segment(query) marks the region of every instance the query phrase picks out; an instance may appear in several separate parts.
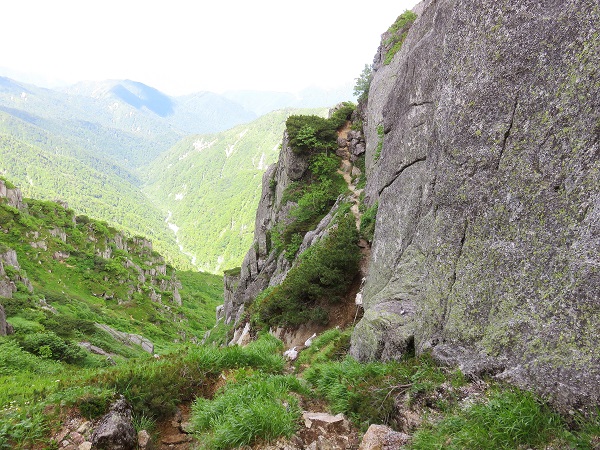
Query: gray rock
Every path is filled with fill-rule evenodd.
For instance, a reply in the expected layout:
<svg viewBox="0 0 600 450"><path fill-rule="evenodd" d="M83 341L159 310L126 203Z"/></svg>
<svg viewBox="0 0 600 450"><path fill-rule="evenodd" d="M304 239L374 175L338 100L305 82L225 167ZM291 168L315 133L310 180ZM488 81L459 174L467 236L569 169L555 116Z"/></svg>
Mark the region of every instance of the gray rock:
<svg viewBox="0 0 600 450"><path fill-rule="evenodd" d="M600 84L597 69L600 64L600 41L594 36L600 26L600 9L596 0L567 0L562 2L508 1L501 4L494 1L443 0L418 4L421 15L411 28L404 43L389 65L383 65L384 48L378 52L363 125L366 139L367 203L379 202L369 275L364 290L365 316L354 331L351 353L362 360L401 357L413 335L417 353L431 350L439 361L453 363L475 374L490 371L510 381L550 397L556 405L565 409L600 403L600 297L600 176ZM396 304L413 306L413 312L398 316ZM382 151L376 162L377 147Z"/></svg>
<svg viewBox="0 0 600 450"><path fill-rule="evenodd" d="M290 223L289 211L294 204L282 202L283 193L292 182L300 179L308 167L308 156L294 153L289 144L287 134L284 132L282 146L277 164L270 166L263 175L262 186L262 193L258 208L255 222L254 243L243 260L239 275L226 276L224 281L225 285L225 298L224 307L226 324L239 319L241 308L252 301L256 296L272 282L279 282L284 278L291 265L282 255L278 258L271 244L270 235L272 227L277 223Z"/></svg>
<svg viewBox="0 0 600 450"><path fill-rule="evenodd" d="M101 420L98 426L94 432L91 440L93 448L107 450L132 450L136 448L137 444L137 436L132 421L132 409L128 402L122 397L111 406L109 411Z"/></svg>
<svg viewBox="0 0 600 450"><path fill-rule="evenodd" d="M404 433L397 432L386 426L373 424L374 425L370 425L361 442L358 450L395 450L406 444L410 441L410 436Z"/></svg>
<svg viewBox="0 0 600 450"><path fill-rule="evenodd" d="M141 430L138 434L138 448L142 450L148 450L152 448L153 444L151 435L145 430Z"/></svg>
<svg viewBox="0 0 600 450"><path fill-rule="evenodd" d="M20 266L18 262L16 251L12 249L7 249L4 253L0 254L0 261L7 265L9 265L13 267L18 270L20 270Z"/></svg>
<svg viewBox="0 0 600 450"><path fill-rule="evenodd" d="M14 333L13 327L6 321L6 317L5 312L3 305L0 304L0 336L4 336L9 335Z"/></svg>
<svg viewBox="0 0 600 450"><path fill-rule="evenodd" d="M26 209L26 206L23 202L22 194L20 189L14 188L7 188L5 180L0 180L0 198L7 198L7 204L20 210Z"/></svg>

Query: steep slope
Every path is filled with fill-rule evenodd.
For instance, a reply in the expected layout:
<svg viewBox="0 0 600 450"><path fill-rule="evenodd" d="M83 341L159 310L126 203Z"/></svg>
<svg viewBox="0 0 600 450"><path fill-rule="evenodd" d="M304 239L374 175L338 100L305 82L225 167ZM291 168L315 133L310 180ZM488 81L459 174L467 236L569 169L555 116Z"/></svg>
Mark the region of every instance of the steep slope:
<svg viewBox="0 0 600 450"><path fill-rule="evenodd" d="M365 315L353 334L352 355L362 360L398 358L414 346L418 353L430 351L438 361L459 366L468 374L493 374L552 397L555 403L564 407L597 405L600 400L600 344L598 333L600 329L598 211L600 206L599 163L600 42L597 31L600 24L600 9L596 1L582 0L548 3L528 1L476 2L445 0L420 4L421 15L408 33L400 51L385 63L390 47L387 33L378 52L364 120L367 143L367 202L379 203L370 270L364 293Z"/></svg>
<svg viewBox="0 0 600 450"><path fill-rule="evenodd" d="M194 265L204 271L217 272L237 266L252 242L254 216L261 192L261 178L268 165L274 162L279 151L279 145L287 117L295 111L287 109L270 113L246 125L241 125L219 134L192 136L185 138L151 164L146 173L149 182L143 190L163 212L183 251L193 259Z"/></svg>
<svg viewBox="0 0 600 450"><path fill-rule="evenodd" d="M173 270L153 248L149 240L139 237L133 237L85 216L76 216L65 204L23 198L19 190L0 178L0 301L4 315L13 330L2 327L5 333L13 331L24 348L43 357L41 346L49 344L54 352L77 339L97 347L91 351L106 357L110 351L126 357L135 355L135 349L128 349L122 346L141 346L141 350L152 353L155 345L163 351L175 341L197 339L213 319L211 314L208 319L203 311L197 311L198 303L218 301L218 297L201 299L202 291L208 291L187 275L185 289ZM48 358L83 363L83 354L71 346L71 356L62 357L56 353ZM197 292L189 292L190 287L196 288Z"/></svg>

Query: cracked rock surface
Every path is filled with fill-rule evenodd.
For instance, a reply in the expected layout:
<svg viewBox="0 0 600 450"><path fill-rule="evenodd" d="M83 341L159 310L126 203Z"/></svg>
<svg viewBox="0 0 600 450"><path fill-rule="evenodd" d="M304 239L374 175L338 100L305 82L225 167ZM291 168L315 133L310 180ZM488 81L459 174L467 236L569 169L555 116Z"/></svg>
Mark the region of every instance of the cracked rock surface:
<svg viewBox="0 0 600 450"><path fill-rule="evenodd" d="M570 0L561 2L440 0L420 3L420 14L399 51L389 65L383 65L384 51L378 51L364 122L368 183L365 191L367 203L379 202L371 265L364 292L365 315L354 331L351 353L361 360L397 358L414 346L417 353L433 349L442 362L472 369L473 375L491 373L550 397L556 405L566 410L600 402L600 298L600 72L600 7L596 0Z"/></svg>

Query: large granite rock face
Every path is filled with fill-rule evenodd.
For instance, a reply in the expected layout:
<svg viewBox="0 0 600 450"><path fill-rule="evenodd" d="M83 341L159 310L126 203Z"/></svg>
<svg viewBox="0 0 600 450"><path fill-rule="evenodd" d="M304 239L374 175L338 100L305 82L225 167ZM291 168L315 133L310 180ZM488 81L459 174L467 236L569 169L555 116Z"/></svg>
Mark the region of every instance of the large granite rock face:
<svg viewBox="0 0 600 450"><path fill-rule="evenodd" d="M381 65L382 52L378 52L365 120L368 182L366 193L368 203L379 202L370 270L364 293L365 315L353 334L351 353L360 360L397 358L414 345L418 353L429 350L441 362L459 366L471 374L491 373L550 396L558 406L569 408L600 403L600 154L600 6L596 0L575 0L544 2L525 0L492 1L441 0L420 3L420 15L390 65ZM375 162L375 152L381 141L381 157ZM381 124L384 134L376 132Z"/></svg>

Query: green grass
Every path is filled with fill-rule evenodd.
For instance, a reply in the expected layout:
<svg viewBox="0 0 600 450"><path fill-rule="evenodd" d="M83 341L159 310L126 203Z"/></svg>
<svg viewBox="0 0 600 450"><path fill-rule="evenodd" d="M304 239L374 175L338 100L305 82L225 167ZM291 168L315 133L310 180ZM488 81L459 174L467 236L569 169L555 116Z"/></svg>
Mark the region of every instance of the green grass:
<svg viewBox="0 0 600 450"><path fill-rule="evenodd" d="M428 357L409 358L405 361L384 363L376 362L364 364L348 357L342 361L316 364L308 368L304 373L304 377L329 404L333 413L343 413L364 431L370 424L379 423L393 425L393 418L395 414L395 398L402 394L406 394L414 401L426 393L432 391L448 379L443 370L435 366Z"/></svg>
<svg viewBox="0 0 600 450"><path fill-rule="evenodd" d="M458 410L438 423L434 423L416 433L411 448L427 450L436 448L459 449L495 449L542 448L565 433L565 426L560 416L541 403L533 394L515 389L493 391L484 402L477 403L463 410Z"/></svg>
<svg viewBox="0 0 600 450"><path fill-rule="evenodd" d="M392 60L395 55L400 49L407 35L411 25L417 19L417 15L411 11L406 11L400 15L388 30L391 35L384 43L385 46L391 46L385 55L383 64L388 65Z"/></svg>
<svg viewBox="0 0 600 450"><path fill-rule="evenodd" d="M289 437L297 428L301 412L297 398L290 393L307 393L306 387L294 376L274 375L267 376L259 372L249 374L245 371L240 371L218 392L213 400L197 399L193 406L191 422L198 435L198 440L202 443L201 448L210 449L224 449L250 445L259 439L268 441L283 436Z"/></svg>
<svg viewBox="0 0 600 450"><path fill-rule="evenodd" d="M350 337L353 329L349 328L343 331L337 328L332 328L315 337L311 346L303 350L299 355L295 363L297 369L307 365L312 365L318 363L323 363L329 361L335 361L344 358L348 351L350 346Z"/></svg>
<svg viewBox="0 0 600 450"><path fill-rule="evenodd" d="M250 368L266 375L283 372L284 362L280 355L282 343L268 334L244 348L234 347L221 349L207 346L197 346L181 347L179 352L164 356L158 360L149 355L125 362L117 366L105 368L79 368L75 370L74 366L45 361L25 353L8 364L16 365L19 359L29 363L18 370L11 366L10 375L0 376L1 387L0 396L0 448L20 448L35 442L45 442L47 432L53 425L53 418L43 413L44 407L54 405L64 408L76 407L89 419L101 416L117 395L124 395L133 406L136 417L151 420L159 419L170 416L180 404L207 393L222 371ZM0 356L8 354L13 349L19 355L19 350L13 347L4 349ZM1 367L7 367L6 358L0 360Z"/></svg>

